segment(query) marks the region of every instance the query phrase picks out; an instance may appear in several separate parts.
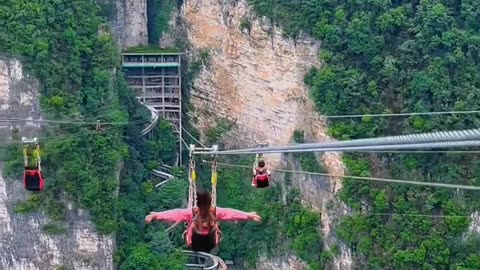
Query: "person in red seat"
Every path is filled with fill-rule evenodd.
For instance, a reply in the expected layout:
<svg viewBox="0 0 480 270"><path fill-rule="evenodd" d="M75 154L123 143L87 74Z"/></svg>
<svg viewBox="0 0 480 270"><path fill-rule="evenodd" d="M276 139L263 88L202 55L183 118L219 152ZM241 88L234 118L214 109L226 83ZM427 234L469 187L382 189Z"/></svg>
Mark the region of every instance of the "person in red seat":
<svg viewBox="0 0 480 270"><path fill-rule="evenodd" d="M23 137L22 140L25 143L23 151L24 157L24 175L23 180L24 184L24 188L31 191L39 191L43 190L44 186L44 179L43 174L41 170L40 159L40 151L38 143L36 137L32 140ZM33 152L28 143L33 143L31 142L35 143L35 148ZM28 160L31 159L31 162Z"/></svg>
<svg viewBox="0 0 480 270"><path fill-rule="evenodd" d="M258 188L264 188L269 186L270 176L270 172L271 171L266 168L266 164L264 160L260 160L259 162L258 160L258 165L255 169L254 171L254 175L252 181L252 186L254 186Z"/></svg>
<svg viewBox="0 0 480 270"><path fill-rule="evenodd" d="M221 233L219 227L218 221L251 221L260 222L261 218L255 211L250 213L228 208L212 207L211 195L208 191L202 190L197 190L197 208L176 209L160 212L152 212L146 216L145 221L147 223L154 221L173 222L177 223L184 222L188 222L187 230L184 235L187 245L194 251L209 252L218 245L221 240Z"/></svg>
<svg viewBox="0 0 480 270"><path fill-rule="evenodd" d="M24 175L24 185L25 189L32 191L39 191L43 190L44 186L43 174L37 170L25 170Z"/></svg>

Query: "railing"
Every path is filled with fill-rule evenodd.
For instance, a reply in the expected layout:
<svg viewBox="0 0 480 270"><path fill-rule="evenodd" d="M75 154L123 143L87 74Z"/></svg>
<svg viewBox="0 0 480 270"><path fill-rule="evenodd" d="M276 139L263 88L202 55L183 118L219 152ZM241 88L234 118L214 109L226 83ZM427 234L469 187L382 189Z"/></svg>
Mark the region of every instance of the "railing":
<svg viewBox="0 0 480 270"><path fill-rule="evenodd" d="M157 123L159 118L158 113L154 108L150 106L145 106L150 110L151 114L151 120L149 124L142 130L141 135L144 136L150 132Z"/></svg>
<svg viewBox="0 0 480 270"><path fill-rule="evenodd" d="M216 256L212 255L208 253L200 252L196 252L184 250L185 251L181 251L186 255L197 259L197 261L201 261L202 262L194 263L187 263L186 266L189 269L215 270L219 269L219 258Z"/></svg>

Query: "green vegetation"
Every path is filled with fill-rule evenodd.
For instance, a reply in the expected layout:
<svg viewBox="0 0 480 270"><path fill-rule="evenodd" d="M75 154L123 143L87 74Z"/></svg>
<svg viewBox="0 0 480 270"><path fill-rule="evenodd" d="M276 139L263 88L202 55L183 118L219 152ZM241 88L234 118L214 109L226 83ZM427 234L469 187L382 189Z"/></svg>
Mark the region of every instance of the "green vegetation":
<svg viewBox="0 0 480 270"><path fill-rule="evenodd" d="M327 172L325 168L318 162L316 157L314 153L310 152L305 152L301 153L294 153L293 156L294 157L300 161L300 164L302 168L302 170L310 172L325 173ZM295 130L293 136L295 142L298 143L304 143L305 141L305 136L303 131Z"/></svg>
<svg viewBox="0 0 480 270"><path fill-rule="evenodd" d="M286 35L296 38L301 30L323 41L321 57L327 64L321 69L313 69L304 80L312 88L312 95L319 111L327 115L396 112L418 112L478 109L480 49L480 10L477 1L455 1L437 0L413 1L351 1L347 4L343 1L307 0L300 3L289 0L266 1L250 0L258 14L268 16L284 28ZM471 237L461 238L469 225L469 212L480 208L479 192L446 190L448 189L361 182L357 180L345 180L340 196L357 214L344 220L338 231L339 236L347 242L359 259L358 267L362 269L478 269L480 265L478 250L480 239ZM420 154L344 155L344 160L351 174L366 176L379 174L372 166L386 168L383 176L420 181L434 181L480 186L478 155ZM381 118L346 119L329 121L330 133L338 139L360 138L396 134L478 127L479 121L476 115L418 116L391 119ZM434 218L414 215L467 215ZM372 215L368 213L384 213L388 215Z"/></svg>
<svg viewBox="0 0 480 270"><path fill-rule="evenodd" d="M105 125L96 130L95 126L62 124L49 126L36 137L43 138L57 137L42 144L43 154L42 163L47 186L43 192L33 195L25 202L16 206L16 211L24 213L40 209L46 212L53 221L42 228L49 233L63 233L62 224L66 217L66 199L75 201L78 206L88 209L99 233L106 234L116 232L118 251L115 256L116 262L122 269L139 269L134 265L140 265L147 269L180 269L186 260L174 250L159 250L158 236L152 237L152 232L163 233L159 226L143 227L145 214L161 205L168 208L180 206L186 184L176 179L165 186L160 193L153 192L149 181L151 168L161 162L172 163L175 158L176 140L169 125L164 122L159 124L152 140L148 141L139 134L149 119L150 112L139 104L132 92L126 85L121 72L113 72L120 69L120 55L100 15L101 9L93 0L42 1L38 0L7 0L0 3L0 51L22 59L27 71L41 81L41 106L45 119L75 119L79 116L87 121L118 122L132 122L128 125ZM20 146L12 146L6 151L9 173L19 178L23 170L22 150ZM168 239L162 244L171 244Z"/></svg>
<svg viewBox="0 0 480 270"><path fill-rule="evenodd" d="M243 17L241 20L239 27L241 31L246 30L247 30L248 33L250 33L252 25L252 24L248 17Z"/></svg>
<svg viewBox="0 0 480 270"><path fill-rule="evenodd" d="M109 21L114 21L117 17L117 12L116 5L115 1L108 0L106 1L98 1L98 5L100 5L101 11L100 13L103 17L108 18Z"/></svg>
<svg viewBox="0 0 480 270"><path fill-rule="evenodd" d="M171 16L175 9L175 0L147 0L148 29L149 43L152 44L157 45L163 33L167 32L169 29L169 23Z"/></svg>
<svg viewBox="0 0 480 270"><path fill-rule="evenodd" d="M218 142L223 135L227 132L230 131L233 126L233 123L227 119L220 119L214 124L216 125L210 128L206 131L206 135L208 139L208 143L211 144Z"/></svg>
<svg viewBox="0 0 480 270"><path fill-rule="evenodd" d="M55 222L51 222L44 225L42 228L43 231L49 234L55 235L58 234L63 234L66 230L66 228L61 224Z"/></svg>
<svg viewBox="0 0 480 270"><path fill-rule="evenodd" d="M128 120L128 115L121 109L117 93L118 88L112 85L112 69L117 66L118 58L110 35L97 32L102 22L101 17L91 16L99 12L99 7L90 1L69 1L58 6L52 3L44 3L36 1L7 1L0 6L1 50L24 57L27 68L42 82L42 108L48 118L73 118L74 114L79 112L93 120L93 115L101 115L100 120L122 122ZM62 201L62 190L68 191L71 197L90 210L100 232L109 233L115 230L115 191L117 184L115 169L120 160L126 153L126 148L122 141L122 127L114 127L97 131L91 126L60 125L59 127L51 127L46 136L65 135L65 139L48 141L43 146L44 151L43 164L48 181L44 197L56 202ZM57 24L50 25L44 18L69 22L65 27ZM21 158L21 148L11 154ZM21 172L23 167L19 161L15 171ZM66 12L55 12L60 8ZM67 136L75 132L76 136ZM55 209L50 212L60 212ZM64 217L56 216L59 220Z"/></svg>
<svg viewBox="0 0 480 270"><path fill-rule="evenodd" d="M27 200L16 205L14 211L17 213L28 213L34 211L36 211L39 207L41 202L41 198L39 194L32 194Z"/></svg>

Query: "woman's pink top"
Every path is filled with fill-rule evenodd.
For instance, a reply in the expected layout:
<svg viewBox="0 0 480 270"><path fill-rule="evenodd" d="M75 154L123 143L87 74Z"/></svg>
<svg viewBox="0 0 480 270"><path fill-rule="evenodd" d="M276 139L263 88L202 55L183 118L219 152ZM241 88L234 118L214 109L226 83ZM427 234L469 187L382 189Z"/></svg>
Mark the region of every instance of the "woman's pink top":
<svg viewBox="0 0 480 270"><path fill-rule="evenodd" d="M193 212L192 208L188 208L184 209L177 209L169 210L162 212L156 212L155 220L178 223L179 222L188 222L193 220ZM229 208L224 208L216 207L216 219L219 221L245 221L249 220L249 214L245 212Z"/></svg>
<svg viewBox="0 0 480 270"><path fill-rule="evenodd" d="M169 210L162 212L156 212L155 220L167 222L173 222L177 223L184 222L189 222L193 221L193 212L192 208L188 208L184 209L177 209ZM248 221L250 218L248 213L230 208L226 208L216 207L216 219L219 221ZM190 225L187 229L186 240L188 245L190 246L193 233L193 223L190 223ZM219 240L218 238L217 238L217 245Z"/></svg>

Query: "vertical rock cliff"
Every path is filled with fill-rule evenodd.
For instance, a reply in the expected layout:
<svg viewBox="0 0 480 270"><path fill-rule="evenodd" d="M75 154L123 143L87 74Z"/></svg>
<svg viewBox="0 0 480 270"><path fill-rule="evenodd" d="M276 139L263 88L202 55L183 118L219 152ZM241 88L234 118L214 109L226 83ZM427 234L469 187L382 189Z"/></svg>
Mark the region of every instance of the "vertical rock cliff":
<svg viewBox="0 0 480 270"><path fill-rule="evenodd" d="M99 0L108 11L110 17L112 30L117 44L123 49L136 46L148 44L148 31L147 0Z"/></svg>
<svg viewBox="0 0 480 270"><path fill-rule="evenodd" d="M191 101L195 108L195 112L190 112L198 121L195 125L204 132L222 117L235 123L234 129L226 135L226 144L241 146L254 145L255 141L268 141L273 145L291 143L294 130L303 130L310 139L317 141L331 140L326 134L326 124L315 114L313 104L309 99L308 90L303 82L304 75L312 67L321 65L318 59L319 42L306 37L295 40L284 38L280 29L273 26L267 20L255 17L252 10L245 1L219 1L215 0L201 1L184 1L181 16L186 26L187 36L194 51L208 51L210 61L195 80L191 93ZM303 199L310 202L312 207L322 212L322 226L327 250L334 244L339 245L341 253L333 262L335 269L351 269L351 256L348 248L337 241L332 228L340 215L348 213L346 207L335 199L333 194L341 188L340 179L295 175L293 182L301 190ZM316 156L332 175L343 175L344 168L339 154L330 153ZM258 269L266 269L274 264L279 269L303 269L294 259L275 258L267 262L261 262ZM280 155L270 155L270 159L274 161L272 165L277 166L286 161L280 159Z"/></svg>
<svg viewBox="0 0 480 270"><path fill-rule="evenodd" d="M51 222L48 217L42 213L19 214L14 211L17 204L26 200L30 194L23 187L21 178L5 179L0 169L0 269L11 270L37 270L54 269L61 266L76 270L113 269L114 240L111 236L106 237L97 235L93 225L87 213L68 204L66 232L55 235L49 235L42 228ZM38 119L40 115L38 96L39 83L31 76L23 73L22 64L16 59L0 58L0 117L33 118ZM26 125L18 125L20 136L38 136L38 126L27 121ZM0 123L0 143L11 141L12 127L11 123Z"/></svg>
<svg viewBox="0 0 480 270"><path fill-rule="evenodd" d="M477 211L471 214L471 222L468 229L467 234L475 234L480 235L480 212L478 211Z"/></svg>

